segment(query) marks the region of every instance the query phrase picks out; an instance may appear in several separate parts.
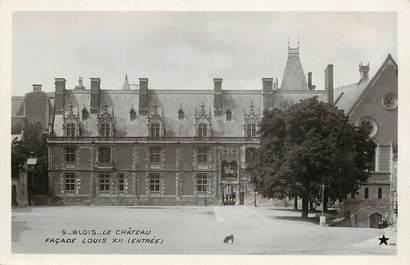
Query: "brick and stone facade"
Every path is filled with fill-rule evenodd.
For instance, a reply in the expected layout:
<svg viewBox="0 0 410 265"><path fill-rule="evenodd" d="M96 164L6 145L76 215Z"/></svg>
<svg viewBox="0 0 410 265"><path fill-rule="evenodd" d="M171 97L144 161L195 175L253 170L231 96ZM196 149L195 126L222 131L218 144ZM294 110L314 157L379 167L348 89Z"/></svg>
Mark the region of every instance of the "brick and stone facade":
<svg viewBox="0 0 410 265"><path fill-rule="evenodd" d="M49 189L55 204L144 205L165 205L244 204L252 201L253 187L249 182L251 178L246 171L246 154L248 148L257 148L260 143L256 133L263 110L295 103L304 98L318 96L320 100L327 100L330 88L325 90L317 90L308 88L299 57L299 48L289 48L289 56L281 88L277 79L271 78L262 78L261 84L251 90L224 90L222 78L213 78L213 88L207 90L151 89L148 78L139 78L139 89L131 89L127 75L121 89L104 89L100 78L90 78L90 89L86 89L81 79L78 86L72 89L66 88L64 77L55 79L55 112L53 127L48 138L49 154ZM294 84L299 84L294 90Z"/></svg>

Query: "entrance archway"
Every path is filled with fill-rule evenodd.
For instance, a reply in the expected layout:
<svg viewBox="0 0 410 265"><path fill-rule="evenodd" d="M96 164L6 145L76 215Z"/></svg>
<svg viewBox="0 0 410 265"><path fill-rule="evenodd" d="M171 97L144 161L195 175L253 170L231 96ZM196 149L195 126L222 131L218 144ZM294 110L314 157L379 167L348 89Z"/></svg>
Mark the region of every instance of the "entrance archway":
<svg viewBox="0 0 410 265"><path fill-rule="evenodd" d="M18 205L17 198L17 188L15 184L13 184L12 187L12 206L16 206Z"/></svg>
<svg viewBox="0 0 410 265"><path fill-rule="evenodd" d="M223 204L226 205L235 205L237 198L237 196L238 186L234 184L228 184L224 186L222 192L222 196Z"/></svg>
<svg viewBox="0 0 410 265"><path fill-rule="evenodd" d="M379 228L378 224L382 222L382 215L378 213L375 213L371 214L369 218L370 218L370 220L369 227L372 228Z"/></svg>

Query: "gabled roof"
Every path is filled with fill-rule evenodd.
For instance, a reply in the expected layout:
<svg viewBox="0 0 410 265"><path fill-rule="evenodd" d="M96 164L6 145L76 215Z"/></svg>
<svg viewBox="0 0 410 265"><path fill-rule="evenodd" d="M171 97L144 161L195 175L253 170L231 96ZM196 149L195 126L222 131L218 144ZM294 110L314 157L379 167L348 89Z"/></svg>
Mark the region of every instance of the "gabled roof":
<svg viewBox="0 0 410 265"><path fill-rule="evenodd" d="M369 90L373 85L379 78L385 67L388 63L392 63L396 69L397 71L397 64L393 59L391 55L389 54L386 59L380 67L376 73L368 83L363 91L359 96L354 103L352 107L346 114L350 116L358 107L365 96Z"/></svg>
<svg viewBox="0 0 410 265"><path fill-rule="evenodd" d="M363 99L368 91L370 87L372 87L375 82L379 77L387 63L391 62L397 70L397 64L389 53L386 59L377 71L370 81L360 82L340 87L334 89L335 101L336 106L340 109L342 109L345 111L346 115L350 116L354 110L358 107L360 103Z"/></svg>
<svg viewBox="0 0 410 265"><path fill-rule="evenodd" d="M288 57L280 89L283 90L309 90L308 87L306 77L300 60L299 53L299 48L292 48L288 47Z"/></svg>

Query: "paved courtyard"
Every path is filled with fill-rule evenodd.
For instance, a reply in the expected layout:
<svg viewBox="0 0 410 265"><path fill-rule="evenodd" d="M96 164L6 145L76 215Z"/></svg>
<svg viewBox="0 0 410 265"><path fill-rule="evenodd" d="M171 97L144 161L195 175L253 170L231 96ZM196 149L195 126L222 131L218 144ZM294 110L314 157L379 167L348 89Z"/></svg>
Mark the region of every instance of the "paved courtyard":
<svg viewBox="0 0 410 265"><path fill-rule="evenodd" d="M379 246L378 238L384 234L391 238L388 243L395 242L395 234L391 228L382 230L366 228L321 227L311 221L302 221L299 217L301 213L288 209L277 209L266 207L227 206L189 207L135 207L67 206L65 207L49 207L15 208L12 213L12 251L23 253L77 253L162 254L314 254L342 255L357 254L395 254L397 248L391 244ZM223 237L234 234L234 244L223 244Z"/></svg>

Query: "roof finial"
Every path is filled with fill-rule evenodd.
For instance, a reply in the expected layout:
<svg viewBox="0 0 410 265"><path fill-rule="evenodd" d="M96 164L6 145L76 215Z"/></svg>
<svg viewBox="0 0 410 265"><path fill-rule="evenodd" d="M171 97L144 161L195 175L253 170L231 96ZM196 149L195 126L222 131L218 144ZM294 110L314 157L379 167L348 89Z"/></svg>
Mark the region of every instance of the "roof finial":
<svg viewBox="0 0 410 265"><path fill-rule="evenodd" d="M297 44L298 44L297 48L299 49L300 45L299 34L297 37Z"/></svg>
<svg viewBox="0 0 410 265"><path fill-rule="evenodd" d="M126 74L124 82L122 89L127 89L125 90L130 89L130 84L129 83L127 74Z"/></svg>
<svg viewBox="0 0 410 265"><path fill-rule="evenodd" d="M288 50L290 47L290 37L288 35Z"/></svg>

